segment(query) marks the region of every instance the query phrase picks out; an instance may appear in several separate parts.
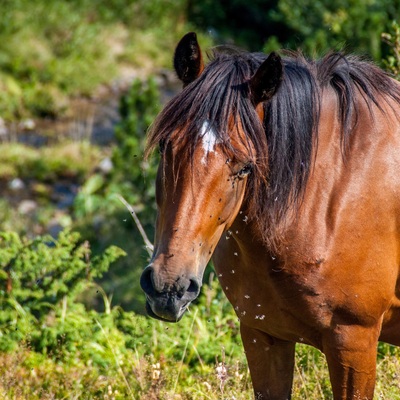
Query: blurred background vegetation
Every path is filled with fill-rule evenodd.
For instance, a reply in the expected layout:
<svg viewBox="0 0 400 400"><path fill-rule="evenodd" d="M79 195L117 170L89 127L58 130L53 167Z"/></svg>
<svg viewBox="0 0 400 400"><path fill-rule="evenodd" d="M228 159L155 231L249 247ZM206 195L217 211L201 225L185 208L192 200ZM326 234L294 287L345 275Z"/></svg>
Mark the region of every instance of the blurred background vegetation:
<svg viewBox="0 0 400 400"><path fill-rule="evenodd" d="M0 233L0 359L0 398L142 398L147 399L169 398L178 393L181 398L249 398L251 389L239 337L236 317L217 285L210 268L207 273L205 289L194 311L175 328L144 317L144 297L139 287L139 276L149 257L140 234L118 196L122 195L135 210L148 236L152 238L155 215L154 184L157 162L157 154L147 161L143 159L146 130L162 106L180 87L171 71L173 49L182 35L192 29L198 33L203 50L218 44L235 44L248 50L268 52L279 49L300 49L314 58L332 49L352 52L368 57L400 79L400 28L396 21L400 13L400 0L220 0L0 0ZM300 346L297 356L295 398L330 398L329 380L321 353ZM400 373L399 352L391 347L380 345L379 361L391 375ZM400 386L384 375L377 386L384 399L400 399ZM226 376L214 370L214 365L225 368Z"/></svg>
<svg viewBox="0 0 400 400"><path fill-rule="evenodd" d="M0 111L2 118L17 118L28 115L43 116L54 116L68 111L68 104L71 96L92 96L99 86L127 73L133 68L141 68L150 73L161 67L169 67L172 49L181 35L191 29L199 31L203 43L206 47L212 43L231 42L253 51L268 51L280 48L302 48L307 54L320 54L329 49L344 49L367 55L379 62L388 55L389 46L381 40L381 33L386 32L399 14L400 0L339 0L334 2L326 0L257 0L250 2L243 0L206 0L199 2L191 0L47 0L2 0L0 20L0 80L1 84Z"/></svg>

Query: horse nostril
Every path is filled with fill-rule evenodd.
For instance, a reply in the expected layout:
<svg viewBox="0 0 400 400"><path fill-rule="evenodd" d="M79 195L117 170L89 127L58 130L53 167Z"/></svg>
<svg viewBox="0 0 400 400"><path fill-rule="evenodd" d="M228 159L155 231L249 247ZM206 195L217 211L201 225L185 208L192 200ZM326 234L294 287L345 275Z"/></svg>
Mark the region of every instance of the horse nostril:
<svg viewBox="0 0 400 400"><path fill-rule="evenodd" d="M154 269L151 267L147 267L143 272L140 279L140 284L142 289L146 294L151 295L155 293L154 280L153 276L154 274Z"/></svg>
<svg viewBox="0 0 400 400"><path fill-rule="evenodd" d="M180 299L187 294L188 298L196 298L200 291L201 283L197 277L190 278L182 276L176 279L174 284L168 286L164 285L157 275L153 266L149 266L143 270L140 280L140 284L142 289L149 297L153 298L161 295L176 296Z"/></svg>
<svg viewBox="0 0 400 400"><path fill-rule="evenodd" d="M175 287L178 298L179 299L186 298L184 299L189 300L191 301L197 297L200 291L201 285L198 280L197 278L188 278L180 277L177 281L177 283Z"/></svg>
<svg viewBox="0 0 400 400"><path fill-rule="evenodd" d="M190 279L190 283L188 288L187 291L187 292L196 294L196 295L198 294L200 290L200 286L201 286L196 278L192 278L194 279Z"/></svg>

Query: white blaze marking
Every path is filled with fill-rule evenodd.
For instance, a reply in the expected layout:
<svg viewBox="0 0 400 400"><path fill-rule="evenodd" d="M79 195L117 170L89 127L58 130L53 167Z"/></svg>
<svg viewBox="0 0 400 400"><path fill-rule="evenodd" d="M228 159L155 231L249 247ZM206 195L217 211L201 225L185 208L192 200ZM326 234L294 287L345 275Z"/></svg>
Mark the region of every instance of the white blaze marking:
<svg viewBox="0 0 400 400"><path fill-rule="evenodd" d="M207 157L209 153L211 153L215 152L215 147L216 145L219 141L215 131L210 125L209 121L207 119L203 124L201 130L200 135L202 139L202 147L204 151L204 153L201 161L205 166L207 163Z"/></svg>

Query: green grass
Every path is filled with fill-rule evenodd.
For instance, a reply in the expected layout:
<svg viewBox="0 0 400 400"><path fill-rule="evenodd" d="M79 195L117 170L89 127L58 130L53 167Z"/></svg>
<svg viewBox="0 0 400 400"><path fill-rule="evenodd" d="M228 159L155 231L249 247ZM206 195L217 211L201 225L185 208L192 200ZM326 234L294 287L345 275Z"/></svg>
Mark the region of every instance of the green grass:
<svg viewBox="0 0 400 400"><path fill-rule="evenodd" d="M111 306L108 298L96 287L91 288L91 296L97 296L104 304L104 313L92 313L88 320L83 309L68 308L62 313L56 311L43 329L44 336L61 322L91 334L81 343L76 332L74 343L68 345L68 334L59 337L59 345L49 352L33 350L28 337L13 352L0 354L0 399L139 399L148 400L191 399L195 400L206 399L252 399L252 391L250 378L240 339L237 319L231 307L220 291L216 281L210 287L206 286L198 304L177 324L167 324ZM305 345L297 345L293 398L313 400L332 399L328 373L324 356L318 351ZM400 400L400 350L386 345L379 345L378 374L375 399ZM86 318L84 323L78 318Z"/></svg>
<svg viewBox="0 0 400 400"><path fill-rule="evenodd" d="M141 0L133 1L119 0L105 1L76 0L72 1L62 0L35 1L25 0L5 0L1 2L0 25L0 116L4 119L11 120L29 116L40 117L58 117L67 111L71 97L93 95L101 84L109 84L116 78L142 69L147 74L159 68L171 66L171 54L179 38L191 28L185 19L185 0ZM203 42L207 47L211 40L203 38Z"/></svg>
<svg viewBox="0 0 400 400"><path fill-rule="evenodd" d="M210 337L215 332L204 328L205 320L194 313L175 327L150 321L140 316L132 316L134 322L147 328L146 338L134 337L136 344L133 348L121 347L109 330L104 329L105 342L101 344L88 342L87 347L96 347L106 360L104 367L94 365L88 360L82 360L77 353L73 362L67 363L57 359L56 355L45 355L36 353L29 349L29 344L20 347L15 353L0 355L0 398L11 399L45 399L49 398L82 399L166 399L252 399L252 392L250 378L240 344L237 337L233 337L227 326L220 330L220 337ZM317 351L305 345L297 345L293 398L313 400L332 399L328 373L324 356ZM398 351L394 353L387 346L385 357L378 359L378 373L375 399L400 400L400 385L399 381L400 367ZM224 377L218 376L217 368L223 362L227 372ZM212 354L209 350L207 340L214 343ZM203 353L211 353L213 360L206 357Z"/></svg>
<svg viewBox="0 0 400 400"><path fill-rule="evenodd" d="M87 142L80 142L64 141L61 143L39 148L35 148L22 144L13 142L0 144L0 179L11 179L17 177L21 179L34 179L44 181L56 181L65 178L74 179L77 181L81 181L89 176L104 156L104 154L98 147Z"/></svg>

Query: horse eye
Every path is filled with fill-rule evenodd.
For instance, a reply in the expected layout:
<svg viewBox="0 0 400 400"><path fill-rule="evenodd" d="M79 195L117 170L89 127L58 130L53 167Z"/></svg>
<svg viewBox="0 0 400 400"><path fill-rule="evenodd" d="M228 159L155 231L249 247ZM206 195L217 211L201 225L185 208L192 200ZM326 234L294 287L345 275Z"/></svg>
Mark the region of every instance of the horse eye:
<svg viewBox="0 0 400 400"><path fill-rule="evenodd" d="M253 166L251 163L247 163L237 174L237 177L240 179L242 179L251 173Z"/></svg>

